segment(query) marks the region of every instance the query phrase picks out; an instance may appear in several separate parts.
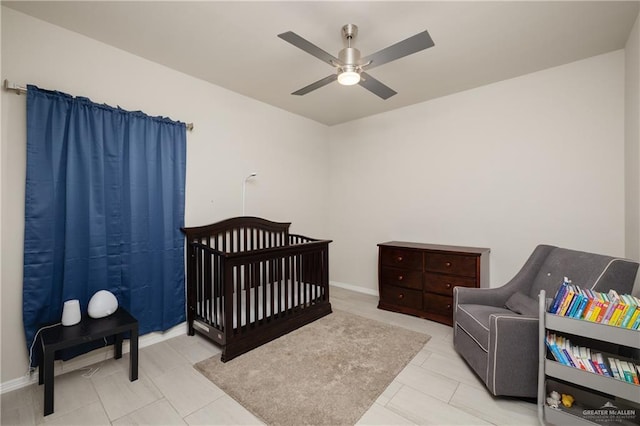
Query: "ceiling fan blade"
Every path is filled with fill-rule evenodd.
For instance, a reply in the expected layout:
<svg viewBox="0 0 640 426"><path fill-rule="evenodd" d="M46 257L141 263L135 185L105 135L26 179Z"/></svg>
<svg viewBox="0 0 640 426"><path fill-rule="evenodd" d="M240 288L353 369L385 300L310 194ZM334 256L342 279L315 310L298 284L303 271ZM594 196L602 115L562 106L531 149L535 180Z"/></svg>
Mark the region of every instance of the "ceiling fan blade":
<svg viewBox="0 0 640 426"><path fill-rule="evenodd" d="M361 59L361 63L365 64L370 61L372 62L368 65L366 65L366 69L368 70L403 57L434 46L434 43L429 34L426 30L388 47Z"/></svg>
<svg viewBox="0 0 640 426"><path fill-rule="evenodd" d="M337 64L341 64L341 61L337 58L316 46L298 35L291 31L289 31L284 33L278 34L278 37L284 40L325 62L334 67Z"/></svg>
<svg viewBox="0 0 640 426"><path fill-rule="evenodd" d="M358 84L381 98L385 100L398 93L397 92L385 85L368 74L364 72L361 73L361 79Z"/></svg>
<svg viewBox="0 0 640 426"><path fill-rule="evenodd" d="M336 80L338 75L332 74L328 76L309 85L292 93L292 95L304 95L310 92L326 85Z"/></svg>

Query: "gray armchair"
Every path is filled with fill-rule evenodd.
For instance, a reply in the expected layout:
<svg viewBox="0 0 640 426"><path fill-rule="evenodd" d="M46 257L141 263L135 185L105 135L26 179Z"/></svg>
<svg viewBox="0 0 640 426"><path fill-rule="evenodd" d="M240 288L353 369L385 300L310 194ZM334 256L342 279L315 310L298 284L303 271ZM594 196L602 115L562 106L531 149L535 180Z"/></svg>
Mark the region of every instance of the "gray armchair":
<svg viewBox="0 0 640 426"><path fill-rule="evenodd" d="M520 271L504 286L497 288L472 288L454 287L454 347L481 379L493 395L532 397L537 396L538 333L537 295L543 288L549 297L553 297L566 275L574 284L581 287L606 292L613 288L620 293L631 293L639 264L630 260L560 248L548 245L538 245Z"/></svg>

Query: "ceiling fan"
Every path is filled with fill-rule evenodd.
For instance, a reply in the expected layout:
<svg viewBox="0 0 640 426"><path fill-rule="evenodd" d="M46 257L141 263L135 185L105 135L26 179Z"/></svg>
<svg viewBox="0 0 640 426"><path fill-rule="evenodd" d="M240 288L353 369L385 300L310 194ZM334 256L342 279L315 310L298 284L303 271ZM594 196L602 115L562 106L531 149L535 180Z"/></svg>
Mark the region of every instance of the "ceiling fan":
<svg viewBox="0 0 640 426"><path fill-rule="evenodd" d="M358 84L383 99L387 99L396 94L395 91L374 78L366 72L376 67L434 46L434 43L426 30L377 52L362 58L359 50L351 46L351 43L356 36L359 28L353 24L347 24L342 27L342 36L348 46L340 51L337 58L316 46L293 32L289 31L277 35L282 39L336 68L337 72L315 82L292 93L292 95L304 95L336 80L343 85L353 85Z"/></svg>

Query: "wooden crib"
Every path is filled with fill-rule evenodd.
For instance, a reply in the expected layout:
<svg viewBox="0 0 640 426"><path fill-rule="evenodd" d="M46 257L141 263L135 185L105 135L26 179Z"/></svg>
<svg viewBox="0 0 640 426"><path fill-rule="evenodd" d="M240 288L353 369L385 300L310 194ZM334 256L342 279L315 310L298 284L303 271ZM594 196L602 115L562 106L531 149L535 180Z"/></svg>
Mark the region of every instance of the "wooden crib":
<svg viewBox="0 0 640 426"><path fill-rule="evenodd" d="M331 240L319 240L289 233L290 223L278 223L255 217L236 217L213 224L199 227L181 228L187 237L187 312L188 334L193 336L196 331L223 346L221 360L225 362L233 358L309 323L330 313L328 266L328 246Z"/></svg>

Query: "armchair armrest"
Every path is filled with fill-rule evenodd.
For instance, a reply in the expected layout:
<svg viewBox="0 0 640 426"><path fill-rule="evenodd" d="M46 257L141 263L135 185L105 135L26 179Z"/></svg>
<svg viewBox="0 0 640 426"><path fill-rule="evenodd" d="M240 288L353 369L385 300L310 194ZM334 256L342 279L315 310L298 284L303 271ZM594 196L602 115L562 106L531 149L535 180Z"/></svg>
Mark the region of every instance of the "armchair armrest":
<svg viewBox="0 0 640 426"><path fill-rule="evenodd" d="M490 317L489 356L487 370L487 385L494 395L530 396L537 393L539 329L539 322L537 317L519 315L515 314L511 315L497 314Z"/></svg>
<svg viewBox="0 0 640 426"><path fill-rule="evenodd" d="M454 306L458 306L460 304L474 304L499 307L504 307L506 301L515 291L505 287L505 286L497 288L469 288L460 286L454 287Z"/></svg>

